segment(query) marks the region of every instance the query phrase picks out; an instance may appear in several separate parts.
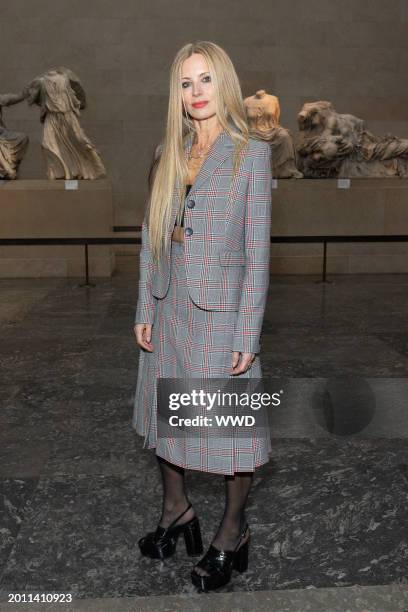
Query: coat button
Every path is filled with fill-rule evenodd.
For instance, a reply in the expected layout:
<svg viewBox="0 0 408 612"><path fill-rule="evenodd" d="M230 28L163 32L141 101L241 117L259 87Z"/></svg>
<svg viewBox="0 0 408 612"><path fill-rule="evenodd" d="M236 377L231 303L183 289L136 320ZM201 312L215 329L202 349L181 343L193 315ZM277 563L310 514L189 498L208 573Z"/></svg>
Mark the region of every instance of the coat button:
<svg viewBox="0 0 408 612"><path fill-rule="evenodd" d="M188 226L185 230L185 235L187 236L191 236L193 233L193 229L189 227Z"/></svg>
<svg viewBox="0 0 408 612"><path fill-rule="evenodd" d="M195 207L195 201L193 200L189 200L187 204L188 208L192 209L193 208Z"/></svg>

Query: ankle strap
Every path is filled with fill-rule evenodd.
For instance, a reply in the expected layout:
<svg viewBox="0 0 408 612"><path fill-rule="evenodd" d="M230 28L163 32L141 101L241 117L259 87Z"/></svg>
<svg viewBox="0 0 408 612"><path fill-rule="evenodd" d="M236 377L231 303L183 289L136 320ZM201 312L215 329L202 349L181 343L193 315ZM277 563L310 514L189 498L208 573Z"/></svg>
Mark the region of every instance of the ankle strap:
<svg viewBox="0 0 408 612"><path fill-rule="evenodd" d="M240 546L241 543L245 536L247 531L248 531L249 527L248 523L245 523L245 526L241 532L241 535L240 535L234 552L236 552Z"/></svg>
<svg viewBox="0 0 408 612"><path fill-rule="evenodd" d="M235 550L237 550L242 541L246 534L248 529L249 529L249 524L246 522L244 527L239 538L237 545Z"/></svg>
<svg viewBox="0 0 408 612"><path fill-rule="evenodd" d="M192 505L193 504L189 503L186 509L174 520L166 530L166 531L170 529L183 517L192 506Z"/></svg>

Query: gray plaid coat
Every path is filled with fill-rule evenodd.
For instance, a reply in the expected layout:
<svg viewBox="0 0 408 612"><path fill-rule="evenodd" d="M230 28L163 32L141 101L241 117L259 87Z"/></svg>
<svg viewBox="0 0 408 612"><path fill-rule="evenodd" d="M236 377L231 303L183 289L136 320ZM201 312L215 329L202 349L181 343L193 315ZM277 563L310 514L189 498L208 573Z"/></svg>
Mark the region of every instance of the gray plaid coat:
<svg viewBox="0 0 408 612"><path fill-rule="evenodd" d="M259 342L269 283L270 228L271 222L271 150L268 143L250 138L241 158L237 173L232 177L234 143L224 130L218 137L205 160L185 201L184 232L185 263L188 292L192 301L202 309L220 311L237 311L238 315L231 350L258 354L260 348ZM134 323L153 323L157 299L165 297L168 290L170 277L170 255L164 256L161 267L154 264L150 253L148 231L145 218L142 227L142 244L140 259L139 296ZM172 233L177 213L177 201L175 188L172 216L168 232ZM192 135L186 138L185 149L191 151Z"/></svg>

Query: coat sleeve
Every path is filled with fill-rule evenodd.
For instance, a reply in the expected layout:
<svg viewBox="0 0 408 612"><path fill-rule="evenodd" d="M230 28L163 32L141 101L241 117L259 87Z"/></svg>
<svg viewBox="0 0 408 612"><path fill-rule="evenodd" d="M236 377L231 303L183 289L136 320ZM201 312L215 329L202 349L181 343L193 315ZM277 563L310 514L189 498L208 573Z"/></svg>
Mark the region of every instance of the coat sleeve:
<svg viewBox="0 0 408 612"><path fill-rule="evenodd" d="M234 333L232 350L250 353L258 353L260 349L259 339L261 332L268 291L270 270L270 242L272 199L271 190L272 186L271 157L271 149L269 143L261 143L265 145L259 149L254 156L252 170L248 187L245 220L245 244L246 266L237 320Z"/></svg>
<svg viewBox="0 0 408 612"><path fill-rule="evenodd" d="M145 217L142 226L142 242L140 254L139 281L139 294L134 323L137 324L142 323L149 324L153 324L156 306L156 301L152 293L152 278L155 266L150 248L149 235Z"/></svg>

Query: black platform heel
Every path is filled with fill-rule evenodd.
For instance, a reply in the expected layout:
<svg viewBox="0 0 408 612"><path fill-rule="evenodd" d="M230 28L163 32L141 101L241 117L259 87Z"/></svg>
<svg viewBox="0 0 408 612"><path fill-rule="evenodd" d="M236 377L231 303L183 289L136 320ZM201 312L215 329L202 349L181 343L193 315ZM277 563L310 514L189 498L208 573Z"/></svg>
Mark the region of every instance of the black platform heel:
<svg viewBox="0 0 408 612"><path fill-rule="evenodd" d="M155 532L151 532L139 540L138 544L143 555L155 559L165 559L173 555L175 552L179 535L183 533L187 554L190 556L200 555L203 551L201 532L198 518L194 517L186 523L179 525L175 525L180 519L192 506L191 502L184 512L174 520L168 528L158 526Z"/></svg>
<svg viewBox="0 0 408 612"><path fill-rule="evenodd" d="M191 573L192 582L200 591L207 591L216 589L227 584L231 578L232 570L234 569L241 573L246 571L248 567L249 539L243 544L241 544L247 533L248 529L248 523L242 532L236 547L233 551L221 551L217 549L211 544L206 554L197 565L199 567L206 571L208 575L200 575L193 569Z"/></svg>

